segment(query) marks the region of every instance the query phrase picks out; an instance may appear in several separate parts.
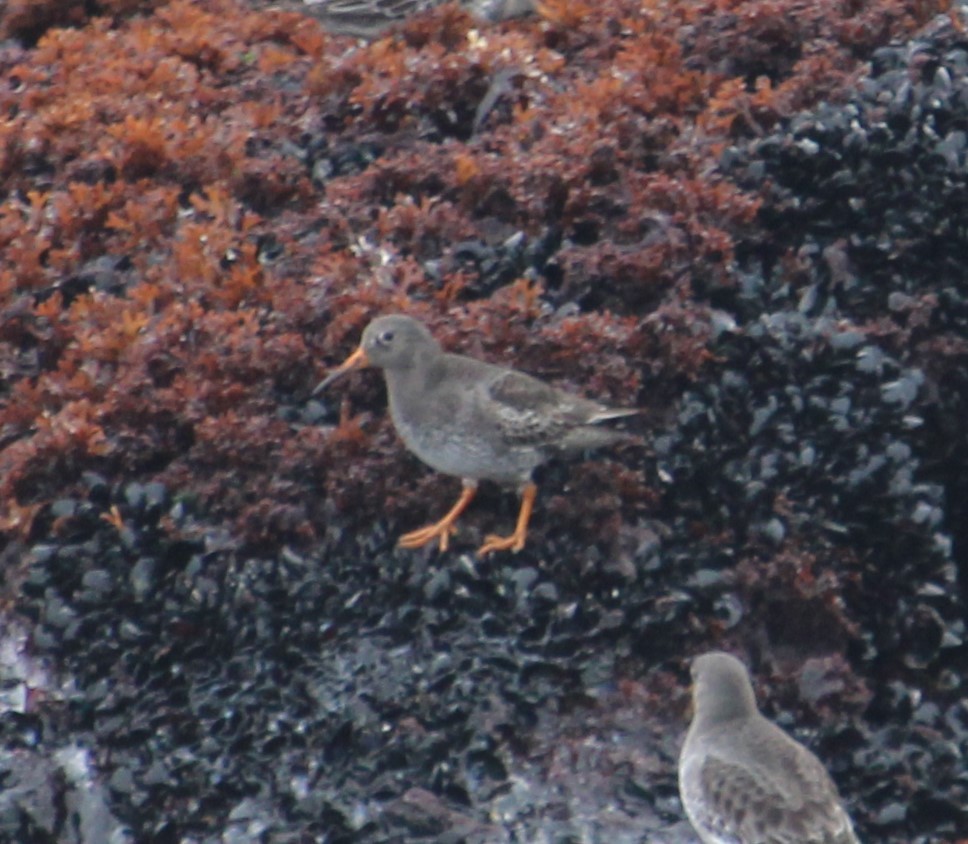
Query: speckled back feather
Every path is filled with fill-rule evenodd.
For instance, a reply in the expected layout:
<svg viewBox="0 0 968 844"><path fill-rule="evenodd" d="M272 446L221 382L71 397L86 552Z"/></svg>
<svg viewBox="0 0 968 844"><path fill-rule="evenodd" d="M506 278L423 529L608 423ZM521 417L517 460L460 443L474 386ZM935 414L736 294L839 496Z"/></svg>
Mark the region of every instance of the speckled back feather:
<svg viewBox="0 0 968 844"><path fill-rule="evenodd" d="M447 0L306 0L299 2L288 0L283 6L290 9L300 10L322 21L330 32L360 38L375 38L391 26L442 4ZM460 4L473 15L485 21L496 22L531 13L535 8L535 0L460 0Z"/></svg>
<svg viewBox="0 0 968 844"><path fill-rule="evenodd" d="M494 415L504 439L508 444L517 446L550 447L567 450L595 447L622 439L625 435L620 432L587 427L602 421L636 414L637 410L609 408L596 402L560 390L526 374L511 370L505 370L493 380L485 384L486 400L494 409Z"/></svg>
<svg viewBox="0 0 968 844"><path fill-rule="evenodd" d="M846 811L842 808L836 788L824 767L815 756L762 716L757 716L742 723L726 723L709 732L692 734L687 738L686 760L681 771L683 798L692 823L707 844L859 844Z"/></svg>

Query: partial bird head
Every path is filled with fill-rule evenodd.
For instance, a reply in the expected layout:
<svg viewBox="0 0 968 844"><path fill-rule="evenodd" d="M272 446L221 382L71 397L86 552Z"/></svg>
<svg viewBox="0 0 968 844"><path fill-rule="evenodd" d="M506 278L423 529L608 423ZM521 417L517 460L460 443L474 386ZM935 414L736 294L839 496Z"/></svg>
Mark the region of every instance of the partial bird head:
<svg viewBox="0 0 968 844"><path fill-rule="evenodd" d="M696 720L708 723L719 723L758 712L753 690L747 669L740 660L724 652L710 652L696 658L692 661L691 672L693 683L693 704Z"/></svg>
<svg viewBox="0 0 968 844"><path fill-rule="evenodd" d="M312 395L318 394L334 381L349 371L371 366L386 370L405 370L414 367L422 357L439 353L440 346L423 324L414 318L400 314L391 314L374 319L364 330L359 346L345 361L318 384Z"/></svg>

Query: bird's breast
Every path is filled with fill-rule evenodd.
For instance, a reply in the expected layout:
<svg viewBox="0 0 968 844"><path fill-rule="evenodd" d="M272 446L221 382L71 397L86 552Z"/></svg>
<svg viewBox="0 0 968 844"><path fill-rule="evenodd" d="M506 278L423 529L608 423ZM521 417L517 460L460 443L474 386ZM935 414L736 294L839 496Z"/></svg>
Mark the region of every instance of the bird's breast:
<svg viewBox="0 0 968 844"><path fill-rule="evenodd" d="M442 390L425 387L421 389L408 389L408 383L393 384L388 391L390 415L397 431L404 443L417 457L437 471L459 477L494 481L504 484L518 484L528 480L534 468L542 462L543 456L533 449L517 448L503 442L492 420L481 414L471 393L452 390Z"/></svg>

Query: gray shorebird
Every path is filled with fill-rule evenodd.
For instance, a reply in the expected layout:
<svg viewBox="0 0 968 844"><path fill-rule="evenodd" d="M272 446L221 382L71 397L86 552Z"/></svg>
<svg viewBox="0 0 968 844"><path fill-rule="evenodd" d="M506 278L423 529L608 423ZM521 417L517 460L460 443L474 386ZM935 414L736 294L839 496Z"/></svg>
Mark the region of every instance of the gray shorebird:
<svg viewBox="0 0 968 844"><path fill-rule="evenodd" d="M714 652L697 657L692 664L694 715L679 759L679 790L688 818L704 844L859 844L848 815L844 809L834 783L817 757L764 717L757 708L749 675L743 663L726 653Z"/></svg>
<svg viewBox="0 0 968 844"><path fill-rule="evenodd" d="M400 437L415 455L435 470L461 478L463 486L459 499L440 521L402 536L398 543L404 548L417 548L437 539L441 551L446 551L456 521L474 497L480 479L518 487L522 500L515 530L510 536L487 535L479 555L501 550L521 551L525 544L528 525L537 491L531 473L555 454L580 451L632 438L627 433L595 427L596 423L639 413L633 409L615 409L568 393L518 371L444 351L422 323L406 315L386 315L373 320L364 330L359 348L315 388L314 396L347 371L370 365L384 370L391 418Z"/></svg>
<svg viewBox="0 0 968 844"><path fill-rule="evenodd" d="M378 37L389 28L429 9L442 4L448 0L307 0L301 3L289 0L278 7L301 11L320 20L330 33L366 39ZM494 23L529 14L536 9L536 0L461 0L460 4L475 17L486 22Z"/></svg>

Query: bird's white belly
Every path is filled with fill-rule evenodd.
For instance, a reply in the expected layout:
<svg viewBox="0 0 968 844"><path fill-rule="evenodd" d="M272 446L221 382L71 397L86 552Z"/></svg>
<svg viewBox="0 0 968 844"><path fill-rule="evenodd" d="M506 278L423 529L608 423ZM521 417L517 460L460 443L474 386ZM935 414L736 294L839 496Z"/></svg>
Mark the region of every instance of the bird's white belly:
<svg viewBox="0 0 968 844"><path fill-rule="evenodd" d="M458 477L479 480L488 480L507 485L521 484L530 478L531 473L542 461L542 456L535 449L516 448L490 442L484 434L471 435L467 420L453 420L445 425L420 425L404 418L391 406L391 415L398 433L405 444L417 457L436 471Z"/></svg>
<svg viewBox="0 0 968 844"><path fill-rule="evenodd" d="M527 480L533 470L540 462L536 454L529 450L513 449L498 455L482 441L471 439L437 436L405 439L407 446L424 462L437 471L458 477L492 481L503 484L517 484Z"/></svg>

